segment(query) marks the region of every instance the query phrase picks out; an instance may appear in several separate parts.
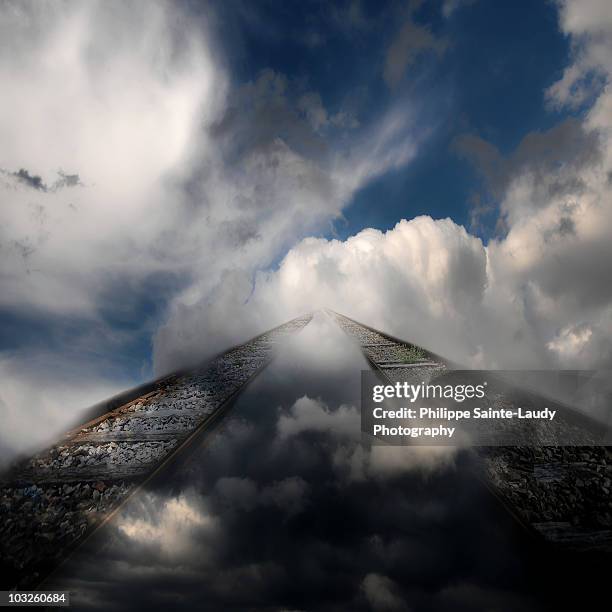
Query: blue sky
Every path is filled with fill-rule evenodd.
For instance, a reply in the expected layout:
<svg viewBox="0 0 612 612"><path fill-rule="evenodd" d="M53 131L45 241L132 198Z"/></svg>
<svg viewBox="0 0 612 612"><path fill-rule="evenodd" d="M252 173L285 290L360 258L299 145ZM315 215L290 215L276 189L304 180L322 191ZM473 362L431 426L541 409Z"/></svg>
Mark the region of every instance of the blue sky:
<svg viewBox="0 0 612 612"><path fill-rule="evenodd" d="M326 3L268 3L252 4L249 11L240 3L229 3L221 13L221 39L232 41L227 45L228 59L236 79L243 82L255 79L259 71L270 68L319 92L325 106L332 110L352 105L364 125L388 106L403 101L419 105L420 115L435 127L412 164L386 174L358 191L343 213L347 221L337 221L326 235L344 239L366 227L389 229L400 219L425 214L438 218L449 216L458 223L468 225L472 194L480 190L478 174L453 148L454 138L465 133L476 133L491 142L503 153L510 153L528 132L548 129L566 115L546 108L543 91L560 78L571 51L568 39L559 29L557 7L551 2L474 2L461 5L445 19L437 2L424 3L414 14L414 21L448 42L449 48L441 55L425 51L407 71L399 86L391 90L386 86L381 69L389 45L396 35L407 5L395 2L359 4L361 20L357 25L347 24L351 3L340 3L333 9ZM491 228L484 228L483 237L487 238ZM317 43L308 41L316 34Z"/></svg>

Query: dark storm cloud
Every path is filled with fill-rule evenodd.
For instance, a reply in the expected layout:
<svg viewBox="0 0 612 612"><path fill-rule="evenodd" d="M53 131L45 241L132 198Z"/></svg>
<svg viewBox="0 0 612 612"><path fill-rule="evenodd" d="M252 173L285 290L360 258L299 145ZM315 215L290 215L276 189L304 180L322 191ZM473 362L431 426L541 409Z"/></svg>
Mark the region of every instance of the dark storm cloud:
<svg viewBox="0 0 612 612"><path fill-rule="evenodd" d="M485 601L497 609L531 609L533 597L526 582L531 565L525 543L475 478L476 467L469 455L459 455L456 463L438 463L424 472L410 460L410 449L378 448L378 459L361 442L361 434L335 425L343 420L343 406L358 404L359 369L365 365L362 357L339 331L322 324L313 331L303 330L305 347L299 339L246 392L213 437L178 468L128 506L121 517L87 552L84 548L53 582L75 592L75 606L88 602L88 609L165 609L171 601L174 609L237 610L252 609L339 610L436 610L441 601L449 610L469 609L469 603ZM319 419L288 431L278 427L284 419L296 417L295 403L305 396L320 406L329 419L327 428ZM334 355L324 351L329 344L337 346ZM365 472L350 468L366 462Z"/></svg>

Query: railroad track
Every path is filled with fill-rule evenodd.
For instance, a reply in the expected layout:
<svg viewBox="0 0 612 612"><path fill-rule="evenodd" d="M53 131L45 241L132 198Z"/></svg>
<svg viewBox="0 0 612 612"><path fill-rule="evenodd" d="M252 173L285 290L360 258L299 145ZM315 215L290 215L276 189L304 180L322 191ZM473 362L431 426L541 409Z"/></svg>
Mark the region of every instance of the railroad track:
<svg viewBox="0 0 612 612"><path fill-rule="evenodd" d="M547 425L524 433L532 441L529 446L494 446L474 448L483 462L486 486L502 505L529 533L564 549L612 553L612 453L610 447L592 445L590 431L582 433L585 444L566 446L557 446L550 444L560 432ZM327 314L357 343L373 369L391 383L406 380L428 381L450 374L455 366L443 358L420 347L393 337L328 309ZM554 427L573 427L577 416L564 406L555 405L562 415ZM527 391L517 396L530 401L535 395Z"/></svg>
<svg viewBox="0 0 612 612"><path fill-rule="evenodd" d="M309 323L313 315L308 314L281 325L219 355L198 368L162 379L147 392L71 430L56 444L14 466L0 481L0 580L5 588L26 588L36 586L52 571L89 535L112 517L131 495L184 451L217 419L240 391L272 361L278 346Z"/></svg>
<svg viewBox="0 0 612 612"><path fill-rule="evenodd" d="M89 535L111 518L130 496L184 452L221 415L235 396L273 359L277 346L308 324L313 315L306 315L273 329L210 360L200 368L164 378L139 395L71 430L56 444L17 465L0 479L0 579L4 588L36 586ZM575 549L612 551L611 454L607 447L582 446L566 447L487 447L477 449L484 462L488 487L521 524L551 542ZM372 367L392 383L417 375L421 381L449 373L453 366L440 356L359 323L340 314L328 311L341 328L355 340Z"/></svg>

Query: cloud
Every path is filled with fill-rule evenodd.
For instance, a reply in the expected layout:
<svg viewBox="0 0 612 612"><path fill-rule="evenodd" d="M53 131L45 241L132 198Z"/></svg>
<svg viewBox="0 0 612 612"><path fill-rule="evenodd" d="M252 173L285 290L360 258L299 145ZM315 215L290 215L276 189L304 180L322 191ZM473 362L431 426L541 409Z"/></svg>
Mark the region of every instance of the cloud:
<svg viewBox="0 0 612 612"><path fill-rule="evenodd" d="M316 92L307 92L300 97L297 103L298 109L305 114L306 118L316 132L328 127L353 128L359 127L359 121L350 112L344 111L340 111L330 117L323 105L320 94Z"/></svg>
<svg viewBox="0 0 612 612"><path fill-rule="evenodd" d="M442 4L442 15L447 19L451 17L455 12L463 6L468 6L474 3L477 0L444 0Z"/></svg>
<svg viewBox="0 0 612 612"><path fill-rule="evenodd" d="M445 586L436 594L434 606L440 609L460 610L479 609L497 609L503 601L502 608L530 611L534 612L538 609L538 605L532 601L528 601L504 587L494 588L472 584L467 584L461 580L454 584Z"/></svg>
<svg viewBox="0 0 612 612"><path fill-rule="evenodd" d="M397 593L397 586L386 576L374 573L369 573L363 580L362 587L368 601L374 610L408 610L407 602Z"/></svg>
<svg viewBox="0 0 612 612"><path fill-rule="evenodd" d="M259 506L273 506L282 510L289 516L296 514L303 508L308 492L308 485L300 476L292 476L262 487L249 478L239 477L223 477L218 480L215 486L215 495L217 503L227 510L250 511Z"/></svg>
<svg viewBox="0 0 612 612"><path fill-rule="evenodd" d="M124 516L118 521L117 529L128 541L131 546L137 545L149 549L148 554L154 554L165 563L171 564L185 561L193 557L194 552L189 544L198 536L201 541L212 536L219 522L208 512L201 500L194 496L193 491L186 491L176 498L161 499L153 493L142 494L136 504L138 508L134 516ZM204 551L202 546L198 551L198 560L202 560Z"/></svg>
<svg viewBox="0 0 612 612"><path fill-rule="evenodd" d="M104 2L77 3L5 5L1 13L0 82L6 83L0 127L0 136L5 145L0 156L0 168L22 168L10 174L32 190L0 189L0 230L2 305L11 308L35 308L97 319L99 293L113 284L111 278L119 271L124 278L135 279L166 269L169 261L162 236L172 230L173 211L167 205L170 198L179 196L169 184L170 175L179 171L189 152L196 127L213 119L225 89L225 76L213 64L205 40L197 29L189 26L179 10L163 2L150 3L144 15L136 2L113 8ZM15 243L32 245L27 272ZM85 179L79 190L61 189L81 183L80 175ZM55 170L59 167L79 170L78 174Z"/></svg>
<svg viewBox="0 0 612 612"><path fill-rule="evenodd" d="M40 176L30 174L28 170L22 168L15 172L10 172L6 170L0 169L0 173L12 180L13 184L25 186L32 189L44 192L52 191L56 191L60 189L78 186L82 186L80 178L78 174L67 174L60 170L57 174L59 176L51 186L45 184Z"/></svg>
<svg viewBox="0 0 612 612"><path fill-rule="evenodd" d="M567 327L561 330L554 339L547 344L547 348L561 355L574 357L579 356L583 348L587 345L591 338L592 334L592 329L587 325L583 324L573 327Z"/></svg>
<svg viewBox="0 0 612 612"><path fill-rule="evenodd" d="M477 352L478 337L470 335L478 330L476 323L487 289L487 254L482 242L448 219L439 221L424 216L408 221L401 221L389 232L367 229L344 241L307 238L291 249L276 271L257 274L254 289L247 304L236 310L236 318L248 317L250 311L267 313L281 317L299 310L307 304L312 308L329 307L385 330L397 333L425 346L452 356L470 350Z"/></svg>
<svg viewBox="0 0 612 612"><path fill-rule="evenodd" d="M19 171L10 173L3 171L4 173L9 175L13 177L18 182L34 189L42 191L47 191L47 187L42 181L41 176L33 176L26 170L22 168Z"/></svg>
<svg viewBox="0 0 612 612"><path fill-rule="evenodd" d="M415 157L420 141L427 136L425 129L415 127L415 119L409 107L393 107L372 123L357 129L336 120L317 106L321 114L314 120L311 110L305 113L304 98L283 75L267 70L238 90L223 115L210 131L216 146L204 150L194 163L193 180L190 189L194 202L192 226L181 233L185 257L192 271L188 288L175 296L169 307L167 320L154 336L155 367L161 372L201 357L204 338L211 352L279 321L271 313L259 312L247 317L235 316L231 327L227 324L232 313L242 312L251 295L255 273L265 269L303 237L326 229L332 220L337 219L356 191L384 173L408 163ZM343 131L346 136L333 146L324 133L330 129ZM310 307L302 303L301 312Z"/></svg>
<svg viewBox="0 0 612 612"><path fill-rule="evenodd" d="M350 435L354 436L360 432L360 418L359 413L354 407L342 405L333 411L319 401L304 396L296 401L288 414L281 414L278 424L278 433L281 440L291 436L310 431L318 432L329 431L336 435Z"/></svg>
<svg viewBox="0 0 612 612"><path fill-rule="evenodd" d="M414 63L418 56L428 51L432 51L440 55L445 51L447 44L444 40L437 38L427 26L416 24L409 15L387 50L383 74L384 80L390 88L395 88L403 78L408 67Z"/></svg>
<svg viewBox="0 0 612 612"><path fill-rule="evenodd" d="M345 483L358 482L371 479L386 480L397 478L409 472L430 473L452 466L457 449L453 447L396 447L360 444L361 436L361 420L359 410L354 406L343 404L331 407L325 401L304 396L297 399L289 409L281 409L277 424L277 436L274 443L274 450L281 452L291 444L293 438L315 439L325 436L334 440L334 447L324 449L330 456L332 466L339 480ZM250 484L241 482L235 484L250 494L245 497L252 498L256 495ZM344 370L349 365L344 359Z"/></svg>
<svg viewBox="0 0 612 612"><path fill-rule="evenodd" d="M562 77L547 90L548 101L555 107L564 107L577 108L595 98L599 98L600 105L605 105L600 96L602 86L609 82L610 72L610 59L612 55L612 20L609 9L605 0L557 0L560 16L560 25L563 32L572 38L573 61L565 69Z"/></svg>
<svg viewBox="0 0 612 612"><path fill-rule="evenodd" d="M15 354L0 354L0 413L2 417L2 431L0 437L0 467L12 460L15 456L48 443L77 423L75 414L119 392L129 382L124 378L112 378L98 370L100 363L89 363L82 360L60 357L52 352L28 351Z"/></svg>
<svg viewBox="0 0 612 612"><path fill-rule="evenodd" d="M524 204L530 208L540 205L544 205L553 197L579 196L585 188L582 172L602 162L602 143L598 134L576 119L570 118L543 132L531 132L524 137L514 151L509 156L502 156L495 146L475 134L464 134L455 139L453 146L457 153L470 161L480 173L491 196L498 202L502 201L514 182L520 177L531 176L538 187L538 193ZM523 210L505 208L502 212L520 216Z"/></svg>

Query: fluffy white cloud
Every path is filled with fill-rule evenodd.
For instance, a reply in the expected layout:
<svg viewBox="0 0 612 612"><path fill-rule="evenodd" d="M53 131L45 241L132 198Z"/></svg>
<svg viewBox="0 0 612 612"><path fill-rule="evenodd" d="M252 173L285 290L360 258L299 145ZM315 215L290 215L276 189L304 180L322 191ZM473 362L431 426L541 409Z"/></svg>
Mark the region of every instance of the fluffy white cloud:
<svg viewBox="0 0 612 612"><path fill-rule="evenodd" d="M0 138L4 144L0 153L0 228L1 305L95 317L100 293L118 277L136 278L167 267L173 259L173 244L163 238L185 214L171 180L187 160L200 124L209 124L217 115L226 88L224 74L214 65L203 37L170 5L160 2L143 4L69 3L10 3L3 6L0 18L0 81L3 92L0 110ZM79 185L50 191L34 190L13 175L21 169L52 184L59 170L80 175Z"/></svg>
<svg viewBox="0 0 612 612"><path fill-rule="evenodd" d="M541 205L523 208L529 214L511 222L507 236L486 245L449 219L437 221L425 216L402 222L386 233L371 228L343 241L307 238L291 249L276 271L259 273L247 303L234 307L233 317L244 320L264 314L271 320L292 316L307 308L328 307L410 340L463 364L474 366L516 368L561 367L604 367L610 364L611 313L607 263L612 255L607 237L610 228L605 200L591 207L588 200L594 196L587 192L570 211L563 208L563 202L552 197ZM512 182L505 205L510 206L514 191L530 181L523 175ZM561 231L564 215L571 220L571 230ZM532 182L525 195L531 196L536 186ZM520 199L521 206L530 200Z"/></svg>
<svg viewBox="0 0 612 612"><path fill-rule="evenodd" d="M415 341L443 352L462 355L471 348L476 353L478 337L470 338L470 326L477 323L487 287L487 255L482 242L448 219L439 222L425 216L402 222L386 233L370 228L344 241L307 238L291 250L281 263L277 271L261 273L257 276L254 290L248 302L235 311L235 318L248 318L250 312L265 312L271 319L290 315L304 309L329 307L379 327L411 338Z"/></svg>

